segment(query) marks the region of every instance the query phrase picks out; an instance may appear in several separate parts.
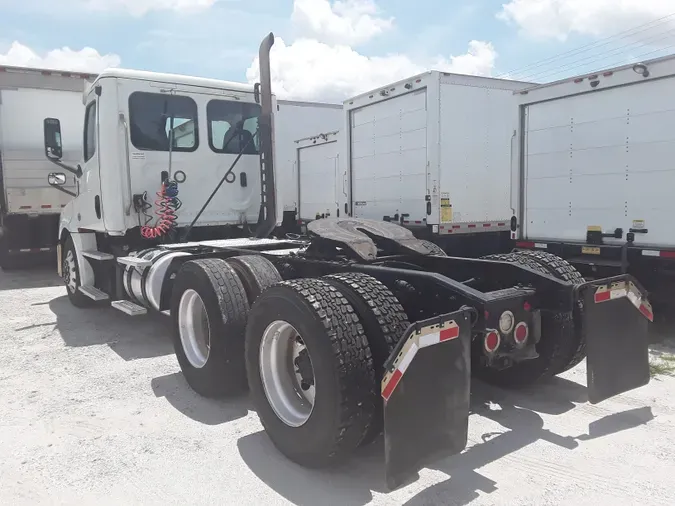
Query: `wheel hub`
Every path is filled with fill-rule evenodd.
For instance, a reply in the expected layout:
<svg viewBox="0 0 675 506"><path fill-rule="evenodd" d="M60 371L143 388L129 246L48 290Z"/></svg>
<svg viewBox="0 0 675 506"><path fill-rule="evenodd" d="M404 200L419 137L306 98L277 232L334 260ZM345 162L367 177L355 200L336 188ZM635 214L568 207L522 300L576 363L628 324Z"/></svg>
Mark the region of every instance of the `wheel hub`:
<svg viewBox="0 0 675 506"><path fill-rule="evenodd" d="M314 385L314 375L311 360L306 348L302 348L293 362L295 366L296 375L299 376L300 385L303 391L307 391L310 387Z"/></svg>
<svg viewBox="0 0 675 506"><path fill-rule="evenodd" d="M199 369L204 367L208 360L210 353L210 327L208 317L204 303L200 295L194 290L188 288L183 294L179 303L178 314L178 319L179 333L183 350L187 359L192 366Z"/></svg>
<svg viewBox="0 0 675 506"><path fill-rule="evenodd" d="M260 375L269 404L279 419L291 427L298 427L303 425L309 418L313 410L315 398L315 376L311 356L302 337L290 323L279 320L271 323L264 332L261 340L259 356L260 362Z"/></svg>
<svg viewBox="0 0 675 506"><path fill-rule="evenodd" d="M77 289L77 272L73 250L69 250L66 255L63 261L63 278L67 288L71 293L75 293Z"/></svg>

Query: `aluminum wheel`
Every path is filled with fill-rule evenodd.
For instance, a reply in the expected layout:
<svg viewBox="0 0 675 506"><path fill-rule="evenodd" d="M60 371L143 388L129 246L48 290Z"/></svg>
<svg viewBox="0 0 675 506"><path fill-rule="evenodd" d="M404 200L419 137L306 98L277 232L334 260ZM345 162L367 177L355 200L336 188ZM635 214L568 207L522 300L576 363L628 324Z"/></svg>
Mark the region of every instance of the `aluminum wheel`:
<svg viewBox="0 0 675 506"><path fill-rule="evenodd" d="M72 294L76 293L77 289L77 271L74 254L73 250L69 250L66 255L63 261L63 271L62 275L67 288Z"/></svg>
<svg viewBox="0 0 675 506"><path fill-rule="evenodd" d="M277 320L268 325L262 337L260 347L260 373L263 386L269 403L279 419L289 426L294 427L302 426L309 418L313 410L315 395L315 379L313 365L307 348L302 338L294 327L286 321Z"/></svg>
<svg viewBox="0 0 675 506"><path fill-rule="evenodd" d="M205 366L210 353L210 327L208 317L204 303L199 294L194 289L188 289L183 294L179 303L178 314L179 333L183 349L188 360L192 366L199 369Z"/></svg>

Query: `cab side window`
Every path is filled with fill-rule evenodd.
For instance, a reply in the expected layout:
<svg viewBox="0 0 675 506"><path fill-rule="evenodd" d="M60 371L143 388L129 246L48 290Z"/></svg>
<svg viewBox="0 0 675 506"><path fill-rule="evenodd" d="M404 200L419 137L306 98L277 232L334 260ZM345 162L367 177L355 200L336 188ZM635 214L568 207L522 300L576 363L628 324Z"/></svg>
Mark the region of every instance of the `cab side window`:
<svg viewBox="0 0 675 506"><path fill-rule="evenodd" d="M84 150L84 158L85 162L90 160L94 155L96 151L96 102L94 101L87 106L85 113L84 142L83 146Z"/></svg>
<svg viewBox="0 0 675 506"><path fill-rule="evenodd" d="M198 131L197 105L192 98L184 96L142 92L133 92L129 98L129 109L131 141L135 148L144 151L169 151L170 143L172 151L192 152L197 149L199 140Z"/></svg>

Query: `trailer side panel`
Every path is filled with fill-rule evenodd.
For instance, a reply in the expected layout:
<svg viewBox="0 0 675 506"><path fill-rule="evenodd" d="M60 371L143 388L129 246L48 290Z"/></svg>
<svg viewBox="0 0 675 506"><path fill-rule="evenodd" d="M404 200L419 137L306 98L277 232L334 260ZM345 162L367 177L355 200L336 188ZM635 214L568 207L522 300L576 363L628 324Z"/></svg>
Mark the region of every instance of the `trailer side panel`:
<svg viewBox="0 0 675 506"><path fill-rule="evenodd" d="M604 233L623 228L624 238L614 242L624 242L626 233L631 229L647 231L635 234L635 245L675 246L675 232L670 223L675 207L671 189L675 186L675 169L671 162L675 156L675 96L672 92L673 78L667 78L626 86L616 87L525 106L524 159L525 167L525 213L523 223L526 238L567 241L585 241L588 228L600 228Z"/></svg>

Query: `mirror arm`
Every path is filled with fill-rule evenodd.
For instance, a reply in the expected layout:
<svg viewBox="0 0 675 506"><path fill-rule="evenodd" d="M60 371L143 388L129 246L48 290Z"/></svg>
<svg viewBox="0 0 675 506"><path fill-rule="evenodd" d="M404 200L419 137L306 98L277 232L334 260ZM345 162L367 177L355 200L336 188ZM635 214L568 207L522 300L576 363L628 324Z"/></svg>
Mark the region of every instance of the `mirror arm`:
<svg viewBox="0 0 675 506"><path fill-rule="evenodd" d="M77 168L74 168L57 160L55 160L48 158L48 160L63 169L73 174L77 177L79 178L81 177L83 173L80 165L77 166Z"/></svg>
<svg viewBox="0 0 675 506"><path fill-rule="evenodd" d="M61 187L61 186L54 184L49 183L50 185L51 186L56 189L73 197L77 197L78 196L76 193Z"/></svg>

